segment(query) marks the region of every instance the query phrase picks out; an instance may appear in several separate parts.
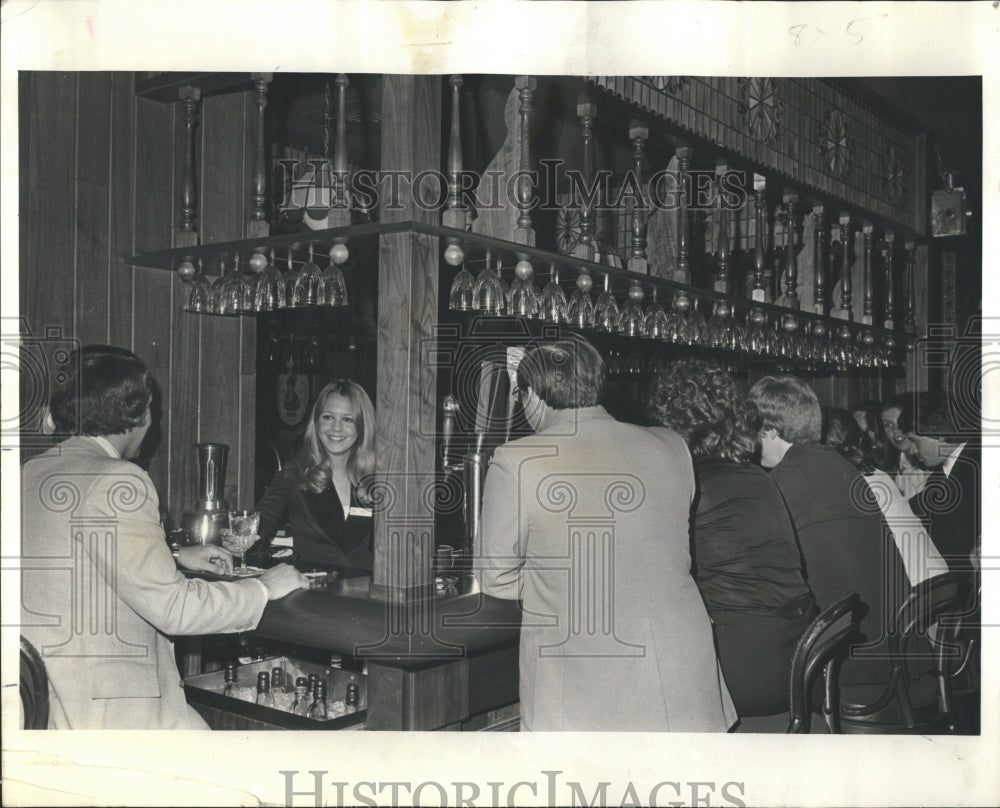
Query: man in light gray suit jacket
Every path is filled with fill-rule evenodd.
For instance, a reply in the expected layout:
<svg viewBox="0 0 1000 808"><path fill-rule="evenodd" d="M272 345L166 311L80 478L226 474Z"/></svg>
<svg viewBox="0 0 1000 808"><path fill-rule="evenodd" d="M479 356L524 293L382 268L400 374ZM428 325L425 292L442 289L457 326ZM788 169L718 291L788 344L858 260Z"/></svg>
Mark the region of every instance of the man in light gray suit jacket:
<svg viewBox="0 0 1000 808"><path fill-rule="evenodd" d="M692 462L683 438L666 428L645 428L616 421L598 404L604 384L604 363L597 351L582 338L545 343L527 352L517 368L518 393L535 434L497 448L485 479L481 537L476 560L482 588L490 596L523 601L518 672L522 730L601 730L725 732L738 718L717 661L709 617L691 573L688 521L694 486Z"/></svg>
<svg viewBox="0 0 1000 808"><path fill-rule="evenodd" d="M229 583L186 578L177 568L228 573L232 560L226 549L210 546L185 547L172 556L161 527L157 494L148 475L129 460L136 457L150 425L151 376L143 363L132 352L108 346L88 346L77 352L65 383L53 392L50 403L50 424L70 437L22 466L22 632L41 653L49 679L50 729L204 729L207 725L186 702L170 636L249 631L258 624L267 602L308 584L302 575L287 564L271 569L259 578Z"/></svg>

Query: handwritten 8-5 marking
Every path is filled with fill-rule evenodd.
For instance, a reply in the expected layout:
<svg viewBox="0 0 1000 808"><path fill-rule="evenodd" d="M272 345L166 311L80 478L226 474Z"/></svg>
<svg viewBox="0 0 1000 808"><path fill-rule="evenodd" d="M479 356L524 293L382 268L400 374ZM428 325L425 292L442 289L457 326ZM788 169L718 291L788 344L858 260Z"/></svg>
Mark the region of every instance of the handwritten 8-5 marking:
<svg viewBox="0 0 1000 808"><path fill-rule="evenodd" d="M794 37L794 46L802 45L807 33L812 33L808 40L809 43L816 41L821 37L829 36L828 32L817 26L803 23L791 26L787 29L790 36ZM844 27L844 35L852 40L848 44L857 45L864 41L865 35L858 28L867 22L888 18L887 12L872 16L852 19Z"/></svg>

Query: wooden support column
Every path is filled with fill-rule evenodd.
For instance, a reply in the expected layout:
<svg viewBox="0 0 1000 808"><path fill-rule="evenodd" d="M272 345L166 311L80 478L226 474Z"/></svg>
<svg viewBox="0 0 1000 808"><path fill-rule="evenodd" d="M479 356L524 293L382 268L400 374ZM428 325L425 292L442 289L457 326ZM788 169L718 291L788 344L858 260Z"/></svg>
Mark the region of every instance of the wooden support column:
<svg viewBox="0 0 1000 808"><path fill-rule="evenodd" d="M646 232L648 212L644 200L642 185L642 170L645 146L649 133L648 127L640 121L632 119L629 123L629 138L633 148L633 173L638 192L637 198L632 202L631 219L631 250L627 265L627 270L648 275L649 269L646 251Z"/></svg>
<svg viewBox="0 0 1000 808"><path fill-rule="evenodd" d="M765 177L755 173L753 179L754 193L755 239L751 300L758 302L771 302L766 282L766 244L765 239L766 219L765 215L766 203L765 197L766 183Z"/></svg>
<svg viewBox="0 0 1000 808"><path fill-rule="evenodd" d="M515 80L515 87L519 96L519 144L518 177L516 197L518 210L517 227L514 234L514 242L530 246L535 246L535 233L532 227L530 211L533 199L532 184L529 175L531 168L530 137L530 120L533 96L537 85L537 80L529 76L518 76Z"/></svg>
<svg viewBox="0 0 1000 808"><path fill-rule="evenodd" d="M842 253L840 285L841 289L840 309L835 316L848 321L853 320L852 301L853 288L852 267L850 258L853 236L850 225L850 213L842 212L840 216L840 241Z"/></svg>
<svg viewBox="0 0 1000 808"><path fill-rule="evenodd" d="M872 271L873 236L874 230L872 222L865 221L862 228L863 234L863 304L862 322L871 326L875 319L874 308L874 297Z"/></svg>
<svg viewBox="0 0 1000 808"><path fill-rule="evenodd" d="M690 199L688 191L688 172L693 154L693 149L688 146L680 146L677 151L679 169L680 207L679 212L677 269L674 276L675 281L689 285L691 281L690 258L690 218L688 212L688 206Z"/></svg>
<svg viewBox="0 0 1000 808"><path fill-rule="evenodd" d="M829 244L825 218L825 208L821 202L813 206L814 222L814 274L813 311L821 315L825 315L827 311L826 290L827 258L829 251Z"/></svg>
<svg viewBox="0 0 1000 808"><path fill-rule="evenodd" d="M779 301L780 305L794 309L800 309L800 301L797 290L798 284L798 275L796 237L796 207L798 199L797 194L790 192L786 192L783 199L784 206L783 215L786 228L786 249L784 275L784 287L782 296Z"/></svg>
<svg viewBox="0 0 1000 808"><path fill-rule="evenodd" d="M717 159L716 173L719 186L719 232L717 246L717 266L713 286L714 291L726 294L732 293L730 277L732 258L730 238L730 228L731 212L723 200L721 190L721 182L728 172L728 166L725 161Z"/></svg>
<svg viewBox="0 0 1000 808"><path fill-rule="evenodd" d="M374 513L375 554L372 595L392 601L430 592L433 587L431 562L434 548L432 498L426 495L435 480L435 436L436 370L425 357L437 321L439 245L436 237L409 233L380 235L379 246L378 352L376 407L376 444L380 494ZM441 155L441 78L436 76L385 75L382 96L381 160L383 172L401 172L404 179L391 206L388 179L382 188L380 222L387 224L410 219L436 225L437 211L417 200L416 191L404 178L438 166Z"/></svg>
<svg viewBox="0 0 1000 808"><path fill-rule="evenodd" d="M588 192L594 179L593 154L593 121L597 114L597 105L584 99L577 104L577 114L581 121L582 156L582 178ZM585 198L580 200L580 237L572 252L573 256L591 261L595 260L596 251L595 228L595 213L593 201L589 204Z"/></svg>
<svg viewBox="0 0 1000 808"><path fill-rule="evenodd" d="M884 238L882 250L883 261L884 303L884 313L883 328L893 329L895 321L895 296L894 291L895 277L894 266L895 236L893 231L886 231Z"/></svg>

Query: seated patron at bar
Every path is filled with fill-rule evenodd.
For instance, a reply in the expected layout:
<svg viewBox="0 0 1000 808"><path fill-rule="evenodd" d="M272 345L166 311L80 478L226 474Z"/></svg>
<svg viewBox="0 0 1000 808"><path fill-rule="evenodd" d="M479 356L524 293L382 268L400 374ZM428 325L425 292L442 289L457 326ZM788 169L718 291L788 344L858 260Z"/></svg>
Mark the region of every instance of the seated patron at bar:
<svg viewBox="0 0 1000 808"><path fill-rule="evenodd" d="M794 376L765 376L752 386L748 395L761 412L760 444L762 466L772 469L771 478L781 492L794 526L804 562L806 581L821 609L852 592L857 592L869 609L861 624L869 645L884 642L885 630L909 589L901 557L858 469L834 448L820 444L822 412L815 394L808 384ZM887 675L887 663L876 659L860 659L863 649L855 649L840 674L843 682L882 682Z"/></svg>
<svg viewBox="0 0 1000 808"><path fill-rule="evenodd" d="M726 681L740 717L772 715L788 711L790 664L797 642L817 612L803 575L795 534L781 495L767 473L754 463L759 415L755 406L740 393L732 377L715 363L696 360L677 360L655 378L650 389L649 416L684 436L693 455L697 490L691 526L694 576L714 624L719 656Z"/></svg>
<svg viewBox="0 0 1000 808"><path fill-rule="evenodd" d="M737 718L716 657L709 618L690 571L688 519L694 488L691 460L682 438L669 429L633 426L613 419L599 403L605 383L605 364L593 346L578 337L540 345L527 352L516 370L517 387L527 420L536 433L497 448L486 475L477 565L483 590L490 596L524 601L519 653L521 730L561 730L726 731Z"/></svg>
<svg viewBox="0 0 1000 808"><path fill-rule="evenodd" d="M899 418L905 408L912 410L912 395L904 394L889 400L882 411L882 421L888 444L887 459L891 462L887 463L887 469L892 475L900 490L907 498L911 498L922 490L931 471L922 467L916 454L916 450L912 442L900 428Z"/></svg>
<svg viewBox="0 0 1000 808"><path fill-rule="evenodd" d="M223 574L232 568L228 551L209 545L183 547L172 556L161 526L157 493L147 473L133 462L150 427L151 375L140 359L127 350L108 346L86 346L70 359L66 382L51 394L50 416L55 432L72 436L25 464L22 470L22 544L24 557L61 562L24 570L22 580L22 632L41 654L49 680L50 729L207 729L205 722L186 702L170 636L250 631L257 626L267 602L308 584L295 568L279 564L255 579L227 582L185 578L178 568Z"/></svg>
<svg viewBox="0 0 1000 808"><path fill-rule="evenodd" d="M370 398L361 386L350 380L338 379L326 385L317 397L313 405L303 447L267 488L257 506L261 514L260 533L264 543L270 542L287 518L290 524L295 552L302 562L371 571L373 567L373 521L368 486L375 467L375 413Z"/></svg>
<svg viewBox="0 0 1000 808"><path fill-rule="evenodd" d="M910 499L911 508L922 519L938 549L952 570L966 570L978 561L980 538L979 502L981 474L981 448L978 441L968 435L962 436L957 428L949 399L944 394L924 393L912 400L899 417L900 427L912 443L922 464L931 470L922 491Z"/></svg>

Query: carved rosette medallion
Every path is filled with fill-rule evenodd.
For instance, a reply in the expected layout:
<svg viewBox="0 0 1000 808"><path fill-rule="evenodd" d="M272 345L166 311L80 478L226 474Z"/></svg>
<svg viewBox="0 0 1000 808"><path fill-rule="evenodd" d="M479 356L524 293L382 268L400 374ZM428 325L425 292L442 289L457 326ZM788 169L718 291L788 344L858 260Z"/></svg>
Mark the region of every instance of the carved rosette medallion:
<svg viewBox="0 0 1000 808"><path fill-rule="evenodd" d="M848 135L847 126L843 113L838 109L833 109L828 112L822 128L820 140L820 148L824 166L831 175L842 179L851 172L852 152L852 145Z"/></svg>
<svg viewBox="0 0 1000 808"><path fill-rule="evenodd" d="M883 170L882 174L885 196L888 201L895 206L901 206L907 194L907 179L905 165L899 148L894 144L889 144L883 155Z"/></svg>
<svg viewBox="0 0 1000 808"><path fill-rule="evenodd" d="M782 126L784 111L784 105L779 93L778 79L770 78L751 77L739 79L741 110L743 120L749 134L755 139L766 144L774 144Z"/></svg>

